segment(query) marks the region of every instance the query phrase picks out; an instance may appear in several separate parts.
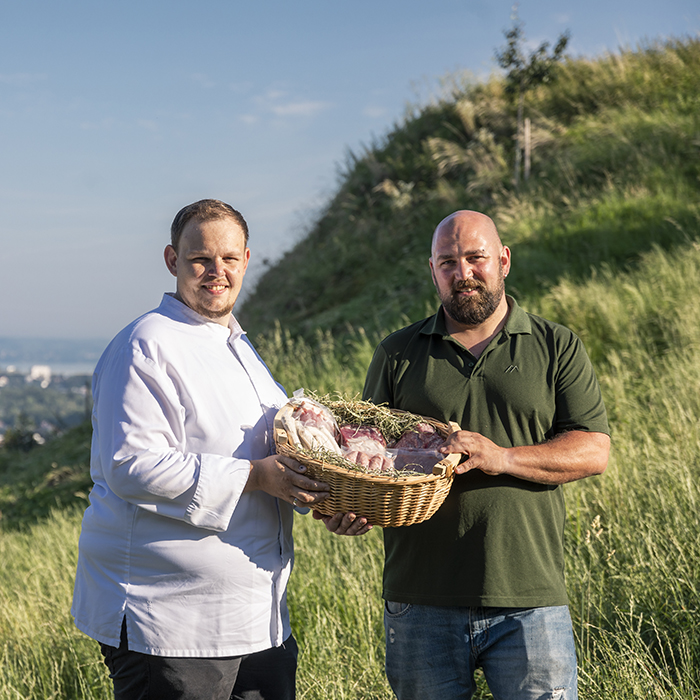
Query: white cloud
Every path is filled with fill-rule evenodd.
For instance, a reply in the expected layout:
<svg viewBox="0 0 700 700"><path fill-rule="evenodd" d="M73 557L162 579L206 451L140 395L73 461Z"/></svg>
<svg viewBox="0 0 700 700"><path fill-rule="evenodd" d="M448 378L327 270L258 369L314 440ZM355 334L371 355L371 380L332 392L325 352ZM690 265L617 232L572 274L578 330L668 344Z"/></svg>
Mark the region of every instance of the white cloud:
<svg viewBox="0 0 700 700"><path fill-rule="evenodd" d="M0 84L19 86L24 86L37 83L46 80L48 76L44 74L16 73L17 74L0 74Z"/></svg>
<svg viewBox="0 0 700 700"><path fill-rule="evenodd" d="M328 108L331 104L321 101L299 101L280 104L271 106L271 111L277 116L312 116Z"/></svg>
<svg viewBox="0 0 700 700"><path fill-rule="evenodd" d="M386 116L388 111L385 107L383 107L368 105L362 111L363 116L375 119L382 118Z"/></svg>
<svg viewBox="0 0 700 700"><path fill-rule="evenodd" d="M260 99L268 101L273 101L285 97L288 93L282 90L278 89L271 89Z"/></svg>
<svg viewBox="0 0 700 700"><path fill-rule="evenodd" d="M216 85L215 81L211 79L208 75L201 73L192 73L191 76L192 80L199 85L202 89L213 89Z"/></svg>
<svg viewBox="0 0 700 700"><path fill-rule="evenodd" d="M331 103L319 100L309 100L299 99L284 90L278 89L270 89L265 93L254 98L254 102L261 112L271 114L277 117L312 117L321 112L332 107Z"/></svg>
<svg viewBox="0 0 700 700"><path fill-rule="evenodd" d="M147 131L155 133L159 131L159 126L157 122L153 120L143 119L138 119L137 122L138 126Z"/></svg>

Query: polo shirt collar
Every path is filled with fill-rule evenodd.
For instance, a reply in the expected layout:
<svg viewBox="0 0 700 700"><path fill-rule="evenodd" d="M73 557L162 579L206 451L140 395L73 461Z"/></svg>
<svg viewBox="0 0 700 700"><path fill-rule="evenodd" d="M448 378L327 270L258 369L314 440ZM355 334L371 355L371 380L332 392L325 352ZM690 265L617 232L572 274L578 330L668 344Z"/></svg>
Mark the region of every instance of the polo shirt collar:
<svg viewBox="0 0 700 700"><path fill-rule="evenodd" d="M505 295L510 309L510 312L503 330L507 335L524 334L532 334L531 320L528 314L523 308L519 306L514 298L509 295Z"/></svg>
<svg viewBox="0 0 700 700"><path fill-rule="evenodd" d="M520 307L515 299L509 295L505 295L510 311L502 332L508 335L523 334L531 334L531 322L527 313ZM439 335L443 338L449 336L445 323L443 306L441 306L437 313L427 319L425 324L421 330L421 334L430 335L434 334Z"/></svg>

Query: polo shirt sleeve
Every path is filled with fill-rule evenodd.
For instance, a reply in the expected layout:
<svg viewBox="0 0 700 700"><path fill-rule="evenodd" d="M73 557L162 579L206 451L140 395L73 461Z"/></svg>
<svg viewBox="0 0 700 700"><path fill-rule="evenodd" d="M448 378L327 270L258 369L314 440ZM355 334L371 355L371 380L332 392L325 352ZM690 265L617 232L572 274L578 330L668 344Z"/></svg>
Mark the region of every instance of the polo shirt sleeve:
<svg viewBox="0 0 700 700"><path fill-rule="evenodd" d="M555 398L556 408L555 433L575 430L609 434L609 428L601 391L594 369L582 342L575 334L570 331L559 339Z"/></svg>
<svg viewBox="0 0 700 700"><path fill-rule="evenodd" d="M363 392L363 400L370 401L375 404L387 404L392 408L394 396L392 378L392 370L390 364L390 360L384 347L381 343L376 349L368 369Z"/></svg>

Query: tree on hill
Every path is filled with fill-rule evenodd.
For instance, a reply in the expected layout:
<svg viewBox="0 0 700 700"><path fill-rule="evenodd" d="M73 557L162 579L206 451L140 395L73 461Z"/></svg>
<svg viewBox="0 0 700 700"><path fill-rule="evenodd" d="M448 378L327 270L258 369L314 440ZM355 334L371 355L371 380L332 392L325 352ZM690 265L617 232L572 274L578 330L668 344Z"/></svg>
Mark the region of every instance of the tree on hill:
<svg viewBox="0 0 700 700"><path fill-rule="evenodd" d="M548 55L549 42L543 42L537 49L526 56L523 45L525 40L522 21L518 17L516 3L512 14L513 26L504 33L507 43L504 48L496 51L496 59L499 66L507 70L505 81L505 90L517 103L517 128L514 173L514 182L517 188L519 182L523 151L526 147L523 118L525 94L534 87L551 81L554 75L555 66L562 59L570 37L568 30L560 36L551 54ZM525 172L525 180L529 175L529 158L526 157Z"/></svg>

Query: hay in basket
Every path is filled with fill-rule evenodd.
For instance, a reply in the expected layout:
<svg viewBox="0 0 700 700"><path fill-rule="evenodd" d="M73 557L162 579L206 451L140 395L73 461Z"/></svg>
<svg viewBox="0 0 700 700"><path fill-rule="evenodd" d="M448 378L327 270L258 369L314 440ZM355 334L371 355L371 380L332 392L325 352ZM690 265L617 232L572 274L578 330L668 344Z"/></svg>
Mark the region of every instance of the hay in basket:
<svg viewBox="0 0 700 700"><path fill-rule="evenodd" d="M452 485L453 471L460 458L459 454L449 454L434 466L432 475L413 472L367 473L353 465L322 450L311 452L293 443L279 418L282 408L274 423L274 437L278 453L291 457L308 467L307 476L330 485L330 497L315 507L323 515L350 512L366 517L371 524L383 527L399 527L423 522L432 516L444 501ZM375 426L388 439L397 439L403 431L409 430L418 423L429 423L443 438L460 428L456 423L445 424L432 419L357 400L332 399L325 397L313 397L331 411L339 424L349 423Z"/></svg>

